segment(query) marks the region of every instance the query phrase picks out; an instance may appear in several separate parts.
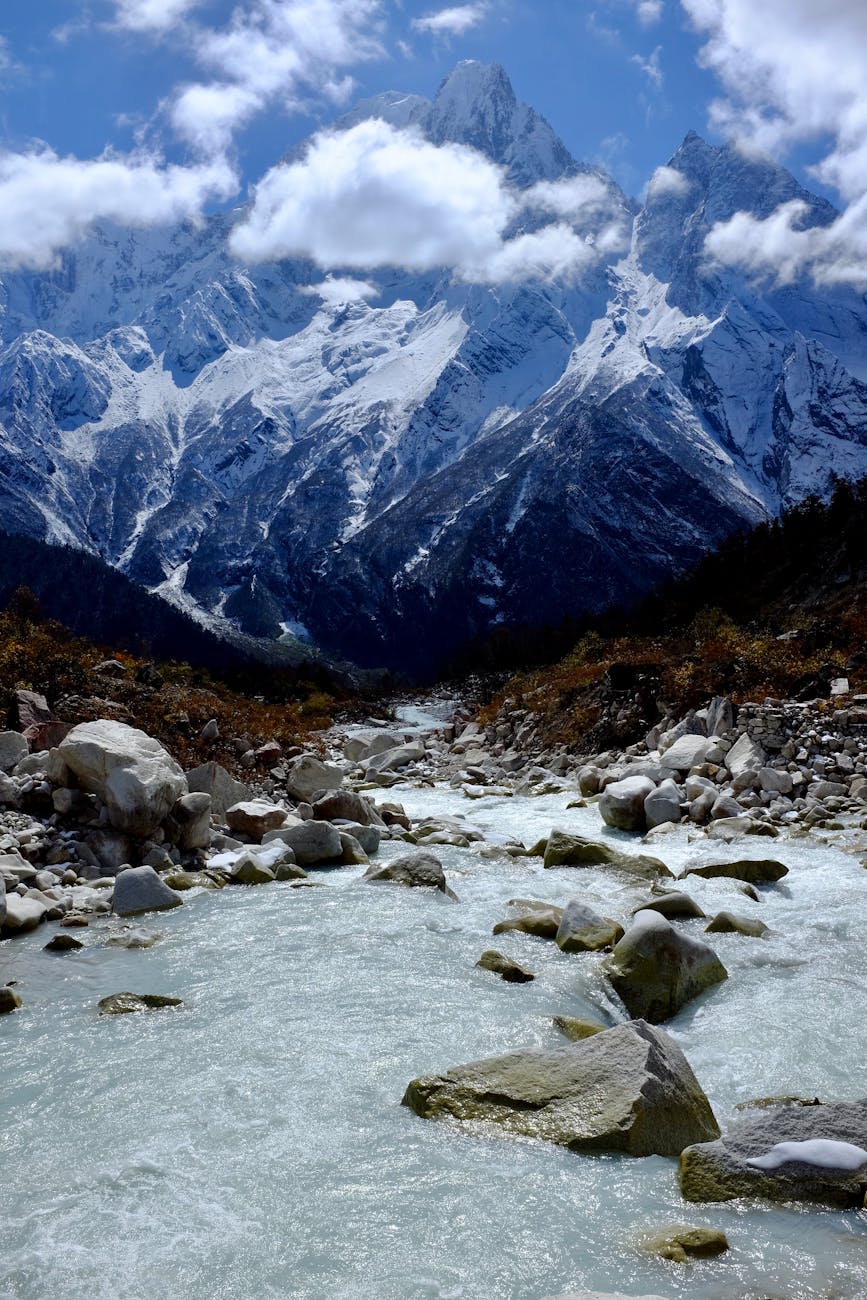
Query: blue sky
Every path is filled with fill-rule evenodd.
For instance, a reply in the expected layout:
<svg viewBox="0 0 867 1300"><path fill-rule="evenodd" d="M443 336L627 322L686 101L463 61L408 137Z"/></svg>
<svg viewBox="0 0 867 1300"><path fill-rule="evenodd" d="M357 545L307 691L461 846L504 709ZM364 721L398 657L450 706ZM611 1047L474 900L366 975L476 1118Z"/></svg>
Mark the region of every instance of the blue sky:
<svg viewBox="0 0 867 1300"><path fill-rule="evenodd" d="M430 96L459 58L501 62L510 75L518 96L545 114L576 158L603 163L629 192L638 193L656 166L669 157L689 128L717 139L707 120L707 104L718 88L714 76L697 65L701 40L676 0L667 0L657 21L642 23L629 0L545 0L542 5L525 0L491 3L481 21L461 35L436 35L414 29L411 23L439 7L412 2L385 5L384 55L351 68L357 98L387 89L404 89ZM133 142L133 124L151 120L161 99L177 84L198 74L181 41L109 28L114 6L96 0L80 4L66 0L5 0L0 27L10 57L19 67L7 72L3 81L2 143L10 149L24 148L35 136L59 152L92 158L109 145L128 150ZM246 182L255 181L289 146L341 111L331 103L311 104L309 113L270 109L240 133L236 148ZM203 2L196 17L216 27L229 20L231 4ZM184 154L169 131L161 130L161 142L170 154Z"/></svg>
<svg viewBox="0 0 867 1300"><path fill-rule="evenodd" d="M843 210L838 222L822 229L804 229L805 206L791 201L761 221L742 211L708 237L712 256L786 283L808 274L818 283L867 286L867 4L860 0L628 0L255 0L5 0L0 19L0 268L47 267L99 221L155 227L253 197L249 220L233 251L251 260L296 255L311 256L328 272L436 265L483 283L515 279L521 266L549 280L583 274L592 247L598 255L618 253L626 233L600 212L601 194L565 189L521 195L485 159L454 146L435 147L380 122L339 141L321 130L355 100L390 88L432 95L445 74L462 58L503 64L521 98L543 112L577 159L604 164L627 191L637 196L690 129L787 163L810 187L831 196ZM510 224L527 204L548 214L548 223L531 246L503 243ZM340 206L369 225L373 236L362 258L348 222L341 234L333 217ZM290 146L319 131L303 166L277 165ZM394 219L381 232L375 203Z"/></svg>

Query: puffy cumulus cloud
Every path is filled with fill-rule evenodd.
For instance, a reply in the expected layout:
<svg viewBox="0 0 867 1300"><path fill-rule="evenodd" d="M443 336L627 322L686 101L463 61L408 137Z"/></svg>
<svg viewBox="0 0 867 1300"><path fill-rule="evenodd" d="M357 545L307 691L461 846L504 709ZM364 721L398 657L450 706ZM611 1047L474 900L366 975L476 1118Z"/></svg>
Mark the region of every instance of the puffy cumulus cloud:
<svg viewBox="0 0 867 1300"><path fill-rule="evenodd" d="M681 198L691 190L691 181L678 170L666 165L657 168L652 175L647 187L647 199L656 199L668 195Z"/></svg>
<svg viewBox="0 0 867 1300"><path fill-rule="evenodd" d="M460 36L483 22L489 13L489 4L482 0L481 2L466 4L444 8L413 20L411 25L416 30L440 36Z"/></svg>
<svg viewBox="0 0 867 1300"><path fill-rule="evenodd" d="M363 271L391 265L418 272L447 267L460 280L476 283L538 278L574 278L614 246L611 221L595 234L595 241L572 228L581 211L570 213L571 224L563 221L508 239L507 228L527 207L557 211L566 194L539 189L523 195L507 186L503 170L472 149L456 144L433 145L413 130L400 130L379 119L360 123L345 132L324 132L314 137L301 161L274 167L256 187L251 208L230 236L232 252L242 260L257 261L295 256L308 257L322 267ZM599 191L582 177L584 201L599 203Z"/></svg>
<svg viewBox="0 0 867 1300"><path fill-rule="evenodd" d="M348 67L384 53L374 30L381 7L380 0L254 0L245 8L236 10L227 28L219 30L196 28L192 36L192 52L200 64L214 75L212 80L181 87L170 104L170 117L177 131L197 148L216 153L225 150L236 132L275 101L287 108L297 107L305 94L314 94L338 102L352 92L353 81L340 73Z"/></svg>
<svg viewBox="0 0 867 1300"><path fill-rule="evenodd" d="M848 279L863 284L863 245L859 229L867 187L867 81L864 52L867 47L867 6L863 0L766 0L680 0L696 27L707 36L700 60L720 77L727 94L711 107L715 125L749 147L775 153L797 142L816 141L825 153L813 170L818 179L836 188L850 206L834 226L810 233L802 228L804 213L785 205L763 223L745 222L739 213L731 221L731 239L717 226L708 248L732 254L735 234L751 233L742 264L757 256L759 245L779 256L781 277L796 275L795 265L825 281Z"/></svg>
<svg viewBox="0 0 867 1300"><path fill-rule="evenodd" d="M60 157L49 150L25 154L0 153L0 208L4 215L0 228L0 264L5 268L49 269L57 263L59 251L82 238L96 221L105 220L132 226L156 225L199 216L208 199L228 197L237 190L237 178L228 164L220 160L199 166L164 166L159 159L147 156L85 160Z"/></svg>
<svg viewBox="0 0 867 1300"><path fill-rule="evenodd" d="M203 1L201 0L116 0L115 25L130 32L160 34L168 31L177 25L190 11Z"/></svg>
<svg viewBox="0 0 867 1300"><path fill-rule="evenodd" d="M302 288L302 292L310 296L317 296L330 306L339 306L371 300L379 296L380 290L373 284L367 281L348 277L337 277L329 275L320 283Z"/></svg>
<svg viewBox="0 0 867 1300"><path fill-rule="evenodd" d="M416 271L483 261L500 245L502 232L517 209L498 167L470 149L457 145L434 146L414 131L401 131L379 119L363 122L344 132L323 132L313 138L302 161L273 168L256 187L251 212L232 234L231 243L235 255L251 261L293 256L308 256L322 266L366 269L393 264Z"/></svg>

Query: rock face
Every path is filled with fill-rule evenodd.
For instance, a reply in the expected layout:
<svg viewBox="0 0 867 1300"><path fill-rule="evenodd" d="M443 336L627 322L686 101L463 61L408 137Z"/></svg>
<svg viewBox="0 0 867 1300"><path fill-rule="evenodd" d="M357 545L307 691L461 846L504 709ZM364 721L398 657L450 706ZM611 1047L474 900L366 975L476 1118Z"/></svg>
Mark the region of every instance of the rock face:
<svg viewBox="0 0 867 1300"><path fill-rule="evenodd" d="M644 805L647 829L669 822L679 822L681 818L683 798L683 791L672 779L666 779L644 799ZM687 736L682 739L693 739Z"/></svg>
<svg viewBox="0 0 867 1300"><path fill-rule="evenodd" d="M112 909L117 915L132 915L148 911L172 909L183 904L183 898L163 881L152 867L143 866L136 868L129 868L118 875L115 882Z"/></svg>
<svg viewBox="0 0 867 1300"><path fill-rule="evenodd" d="M669 919L678 918L705 918L705 913L693 899L688 895L678 891L672 891L654 896L634 909L636 913L643 910L652 910Z"/></svg>
<svg viewBox="0 0 867 1300"><path fill-rule="evenodd" d="M636 914L633 926L616 945L606 966L608 978L630 1015L659 1023L672 1017L688 1002L715 984L727 978L727 971L710 947L679 932L663 917L656 912L644 910Z"/></svg>
<svg viewBox="0 0 867 1300"><path fill-rule="evenodd" d="M648 1236L642 1243L644 1250L661 1258L680 1263L686 1262L690 1258L712 1258L726 1252L730 1247L725 1234L719 1230L702 1227L677 1227Z"/></svg>
<svg viewBox="0 0 867 1300"><path fill-rule="evenodd" d="M0 772L10 772L29 752L29 744L22 734L12 731L2 731L0 735Z"/></svg>
<svg viewBox="0 0 867 1300"><path fill-rule="evenodd" d="M16 892L6 895L6 911L2 927L4 934L21 933L34 929L47 917L47 908L43 903L33 898L20 896Z"/></svg>
<svg viewBox="0 0 867 1300"><path fill-rule="evenodd" d="M172 817L178 828L177 844L179 849L184 852L207 848L210 840L210 823L212 808L211 796L204 792L192 792L181 797L172 810Z"/></svg>
<svg viewBox="0 0 867 1300"><path fill-rule="evenodd" d="M646 829L645 800L655 789L654 782L646 777L636 776L610 783L603 791L599 798L599 811L606 824L614 828L627 831L642 831Z"/></svg>
<svg viewBox="0 0 867 1300"><path fill-rule="evenodd" d="M181 769L158 742L141 731L115 721L102 720L78 725L59 745L60 756L85 790L98 796L106 806L112 824L120 831L142 837L150 835L162 822L178 799L187 792L187 782Z"/></svg>
<svg viewBox="0 0 867 1300"><path fill-rule="evenodd" d="M855 1102L803 1106L792 1104L746 1112L718 1142L688 1146L681 1155L679 1176L682 1195L689 1201L722 1201L742 1197L757 1197L778 1202L804 1201L842 1208L863 1206L867 1183L867 1099Z"/></svg>
<svg viewBox="0 0 867 1300"><path fill-rule="evenodd" d="M663 761L666 766L677 771L687 772L692 768L702 764L713 744L712 740L700 735L687 734L680 737L664 751Z"/></svg>
<svg viewBox="0 0 867 1300"><path fill-rule="evenodd" d="M679 1047L662 1031L640 1020L600 1032L586 1039L555 1050L529 1049L456 1067L444 1075L418 1078L408 1086L402 1102L423 1117L498 1124L508 1135L548 1140L579 1152L619 1151L632 1155L677 1155L701 1133L701 1141L711 1141L720 1133L711 1108Z"/></svg>

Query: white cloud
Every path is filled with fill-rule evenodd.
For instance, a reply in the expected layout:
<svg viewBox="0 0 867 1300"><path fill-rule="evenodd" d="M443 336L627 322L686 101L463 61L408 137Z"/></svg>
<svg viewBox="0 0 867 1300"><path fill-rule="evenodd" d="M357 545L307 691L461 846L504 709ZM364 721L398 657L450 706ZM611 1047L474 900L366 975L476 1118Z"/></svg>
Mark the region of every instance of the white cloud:
<svg viewBox="0 0 867 1300"><path fill-rule="evenodd" d="M601 205L597 186L571 182L523 195L507 186L503 170L472 149L455 144L433 145L413 130L400 130L379 119L360 123L345 132L323 132L313 138L302 160L273 168L256 187L252 207L230 237L231 250L242 260L255 261L306 256L325 269L371 270L390 265L417 272L448 267L457 279L477 284L526 279L573 278L614 246L612 215L595 222L595 244L572 224ZM561 221L513 238L506 237L509 225L527 206L560 211L569 192L574 206L580 188L586 208L570 210L570 222Z"/></svg>
<svg viewBox="0 0 867 1300"><path fill-rule="evenodd" d="M867 188L867 81L864 52L867 47L867 6L860 0L764 0L680 0L698 29L708 37L700 58L719 76L728 95L711 107L714 124L739 141L774 154L798 142L816 142L825 153L813 170L818 179L836 188L850 206L834 226L810 233L800 228L804 213L785 205L764 222L742 221L739 213L730 224L731 239L717 226L710 245L715 256L734 256L737 232L746 240L741 265L756 265L766 254L778 256L781 279L807 271L825 283L846 279L860 285L865 281L864 244L861 233Z"/></svg>
<svg viewBox="0 0 867 1300"><path fill-rule="evenodd" d="M653 199L668 195L680 197L688 193L691 188L691 184L688 178L675 168L664 165L655 170L647 186L647 199Z"/></svg>
<svg viewBox="0 0 867 1300"><path fill-rule="evenodd" d="M638 66L647 77L655 89L659 90L663 87L664 78L660 64L661 46L657 46L647 58L637 54L630 56L630 62Z"/></svg>
<svg viewBox="0 0 867 1300"><path fill-rule="evenodd" d="M317 296L329 305L338 306L366 301L378 297L380 290L370 282L347 277L337 277L329 275L320 283L302 288L302 292L311 296Z"/></svg>
<svg viewBox="0 0 867 1300"><path fill-rule="evenodd" d="M63 158L48 150L37 153L0 155L0 211L4 212L0 229L0 266L45 269L56 265L59 251L83 237L95 221L106 220L133 226L148 226L199 217L208 198L226 198L237 190L237 179L226 162L217 161L196 167L165 166L157 159L146 155L85 160Z"/></svg>
<svg viewBox="0 0 867 1300"><path fill-rule="evenodd" d="M227 148L235 132L276 101L286 108L298 107L302 96L313 93L338 103L354 88L351 79L337 74L356 63L379 56L384 53L374 31L381 0L253 0L245 9L236 10L228 27L221 30L194 28L191 50L200 64L214 74L213 80L182 87L174 97L170 108L171 120L180 134L197 148L217 153Z"/></svg>
<svg viewBox="0 0 867 1300"><path fill-rule="evenodd" d="M636 11L638 18L642 25L647 26L653 25L661 20L663 9L663 0L638 0L636 7Z"/></svg>
<svg viewBox="0 0 867 1300"><path fill-rule="evenodd" d="M138 33L165 33L177 25L202 0L116 0L115 25L125 30Z"/></svg>
<svg viewBox="0 0 867 1300"><path fill-rule="evenodd" d="M524 197L527 205L568 218L579 218L610 204L608 188L601 178L590 175L580 175L555 182L547 181L539 182L526 191Z"/></svg>
<svg viewBox="0 0 867 1300"><path fill-rule="evenodd" d="M746 212L739 212L728 221L715 224L706 239L705 248L712 260L720 264L737 267L758 278L773 280L779 284L788 284L808 274L817 284L830 286L845 284L867 291L867 197L852 203L836 221L827 226L804 226L809 214L809 206L798 199L780 205L766 220L759 219Z"/></svg>
<svg viewBox="0 0 867 1300"><path fill-rule="evenodd" d="M411 25L416 30L442 36L460 36L482 23L489 13L489 4L483 0L479 2L448 7L413 20Z"/></svg>

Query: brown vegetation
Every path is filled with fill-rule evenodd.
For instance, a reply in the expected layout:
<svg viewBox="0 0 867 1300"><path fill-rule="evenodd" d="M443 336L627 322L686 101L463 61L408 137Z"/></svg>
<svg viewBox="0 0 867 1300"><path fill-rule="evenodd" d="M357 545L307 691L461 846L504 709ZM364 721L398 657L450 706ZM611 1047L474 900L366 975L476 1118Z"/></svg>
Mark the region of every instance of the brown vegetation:
<svg viewBox="0 0 867 1300"><path fill-rule="evenodd" d="M254 749L274 739L285 749L311 743L312 734L329 725L338 700L313 683L288 680L265 666L248 668L243 690L231 687L204 670L181 663L156 664L121 651L100 648L68 631L62 624L43 619L37 599L26 589L20 589L0 616L0 703L13 723L14 691L25 688L44 694L58 719L73 722L108 716L137 727L158 738L183 765L189 767L213 758L231 769L237 768L240 746L232 742L242 737ZM221 739L205 743L199 733L210 719L217 719ZM99 667L108 660L116 661L117 668Z"/></svg>

